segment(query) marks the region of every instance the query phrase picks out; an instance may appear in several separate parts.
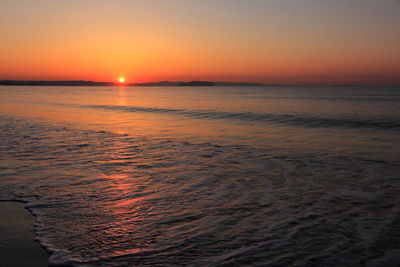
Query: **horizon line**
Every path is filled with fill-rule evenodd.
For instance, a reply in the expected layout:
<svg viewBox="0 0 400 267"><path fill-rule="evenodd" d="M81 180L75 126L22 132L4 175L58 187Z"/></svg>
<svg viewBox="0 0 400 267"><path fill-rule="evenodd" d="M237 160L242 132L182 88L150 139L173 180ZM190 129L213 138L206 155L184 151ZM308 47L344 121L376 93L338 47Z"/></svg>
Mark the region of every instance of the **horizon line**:
<svg viewBox="0 0 400 267"><path fill-rule="evenodd" d="M179 84L202 83L214 83L210 86L217 86L221 84L232 85L243 85L266 86L334 86L332 87L341 86L400 86L400 82L398 83L356 83L358 82L350 83L280 83L266 83L242 81L238 82L228 81L195 80L188 80L186 81L182 80L174 81L168 80L164 80L153 82L125 82L121 83L116 81L115 82L105 81L79 80L42 80L44 79L35 80L27 79L29 80L3 79L0 81L0 85L5 86L69 86L61 84L57 85L56 83L72 83L68 85L73 87L75 82L76 86L84 86L84 84L80 85L76 83L87 83L87 85L96 86L168 86L167 82L171 84L170 86L175 86ZM51 83L49 84L23 84L21 83Z"/></svg>

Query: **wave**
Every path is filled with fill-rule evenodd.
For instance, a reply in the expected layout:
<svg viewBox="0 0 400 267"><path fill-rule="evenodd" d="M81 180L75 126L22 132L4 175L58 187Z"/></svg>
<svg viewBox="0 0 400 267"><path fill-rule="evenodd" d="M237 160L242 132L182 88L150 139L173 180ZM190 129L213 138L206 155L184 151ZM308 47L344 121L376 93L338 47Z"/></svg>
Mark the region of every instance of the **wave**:
<svg viewBox="0 0 400 267"><path fill-rule="evenodd" d="M331 101L344 102L383 102L396 103L400 102L400 97L395 94L383 94L379 95L379 94L363 96L352 97L348 96L275 96L261 95L256 93L246 92L241 93L234 93L237 95L242 95L248 98L264 99L293 100L317 101L326 101L333 102Z"/></svg>
<svg viewBox="0 0 400 267"><path fill-rule="evenodd" d="M366 118L337 118L308 116L287 115L262 113L246 112L232 112L208 110L193 110L183 109L161 108L126 106L100 105L79 105L79 107L86 108L108 110L122 112L134 112L155 113L171 115L178 115L198 119L227 120L237 120L251 122L269 122L282 124L292 126L296 126L316 128L320 127L359 128L365 128L383 130L400 130L400 120L395 118L390 117L365 119Z"/></svg>
<svg viewBox="0 0 400 267"><path fill-rule="evenodd" d="M2 117L0 121L0 154L5 160L0 161L0 200L18 200L27 203L26 207L36 216L35 231L36 239L51 252L50 265L61 266L131 266L135 265L162 266L239 266L249 262L258 266L284 266L301 265L330 266L383 265L389 260L400 262L391 240L399 238L400 211L398 207L400 196L395 189L400 187L398 162L367 160L341 154L298 152L228 143L191 141L128 135L90 129L77 129L23 119ZM53 158L43 162L42 158Z"/></svg>

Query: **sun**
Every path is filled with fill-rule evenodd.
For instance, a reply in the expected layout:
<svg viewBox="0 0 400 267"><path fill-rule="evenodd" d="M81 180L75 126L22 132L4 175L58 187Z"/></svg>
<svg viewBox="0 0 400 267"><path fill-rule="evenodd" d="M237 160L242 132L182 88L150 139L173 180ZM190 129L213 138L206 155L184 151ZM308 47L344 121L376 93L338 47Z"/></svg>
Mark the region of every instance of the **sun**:
<svg viewBox="0 0 400 267"><path fill-rule="evenodd" d="M125 78L123 77L119 77L118 80L120 83L124 83L125 82Z"/></svg>

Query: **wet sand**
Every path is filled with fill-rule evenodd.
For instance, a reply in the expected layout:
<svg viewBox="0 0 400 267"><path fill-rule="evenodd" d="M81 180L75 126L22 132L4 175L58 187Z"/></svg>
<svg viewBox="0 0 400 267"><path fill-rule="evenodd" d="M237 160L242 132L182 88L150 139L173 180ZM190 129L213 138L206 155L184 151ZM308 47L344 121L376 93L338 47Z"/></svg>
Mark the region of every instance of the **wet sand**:
<svg viewBox="0 0 400 267"><path fill-rule="evenodd" d="M33 267L48 266L48 260L49 254L42 248L38 242L34 241L34 218L24 207L25 203L13 202L0 202L0 263L0 267Z"/></svg>

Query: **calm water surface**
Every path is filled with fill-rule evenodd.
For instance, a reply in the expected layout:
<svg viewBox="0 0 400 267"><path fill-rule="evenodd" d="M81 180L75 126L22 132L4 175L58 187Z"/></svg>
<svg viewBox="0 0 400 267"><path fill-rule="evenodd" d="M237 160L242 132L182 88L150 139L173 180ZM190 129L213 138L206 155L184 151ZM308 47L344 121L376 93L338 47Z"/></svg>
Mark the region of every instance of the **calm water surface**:
<svg viewBox="0 0 400 267"><path fill-rule="evenodd" d="M195 266L245 265L260 266L399 266L400 257L400 88L378 87L11 87L1 86L0 94L0 200L23 200L36 216L37 239L53 253L50 259L52 264L68 263L80 266L135 266L139 265L172 266L190 265Z"/></svg>

